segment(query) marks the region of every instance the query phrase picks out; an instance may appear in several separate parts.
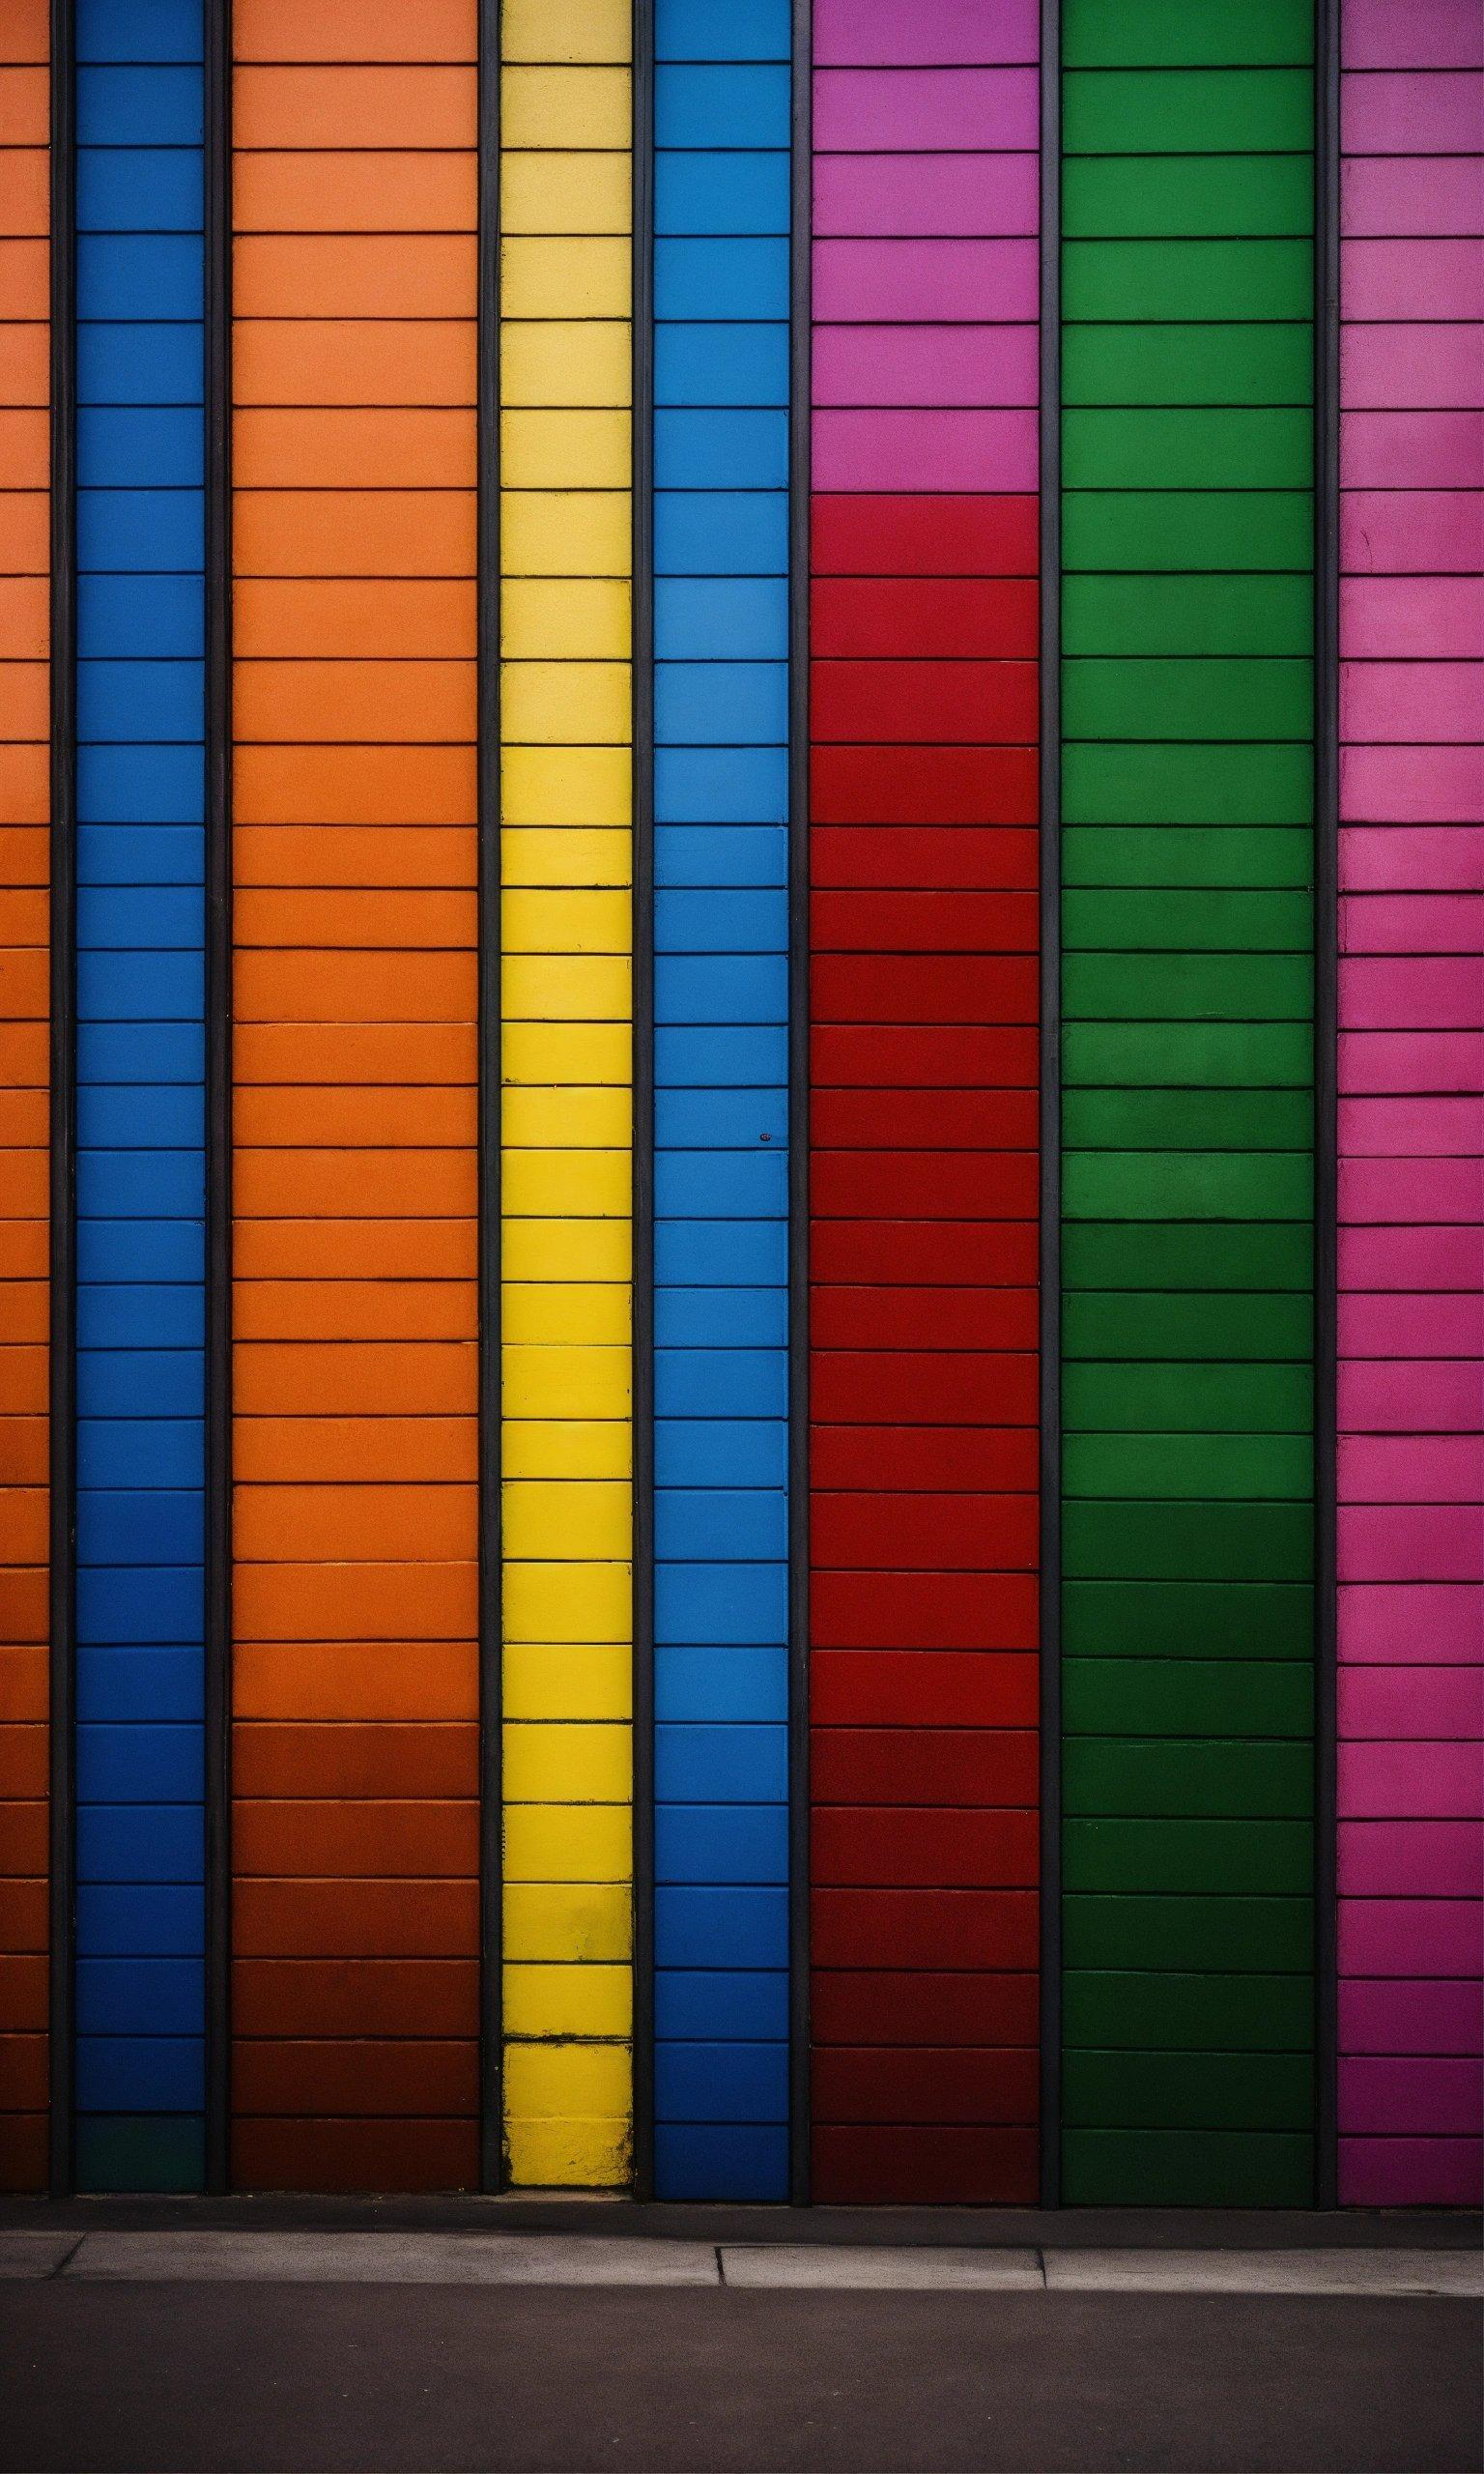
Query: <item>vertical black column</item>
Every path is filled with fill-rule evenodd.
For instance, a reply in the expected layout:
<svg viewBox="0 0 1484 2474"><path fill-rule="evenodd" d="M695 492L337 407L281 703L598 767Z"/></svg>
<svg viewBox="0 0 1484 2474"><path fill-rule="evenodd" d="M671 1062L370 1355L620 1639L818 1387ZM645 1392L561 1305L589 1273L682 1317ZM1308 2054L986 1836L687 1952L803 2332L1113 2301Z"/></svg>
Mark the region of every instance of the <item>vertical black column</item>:
<svg viewBox="0 0 1484 2474"><path fill-rule="evenodd" d="M632 866L633 1048L632 1338L633 1777L632 1809L634 1882L633 2004L633 2178L635 2198L652 2197L654 2159L654 741L653 481L654 317L653 284L654 0L634 0L632 52L633 132L632 238Z"/></svg>
<svg viewBox="0 0 1484 2474"><path fill-rule="evenodd" d="M71 2190L73 2138L74 1740L72 1740L75 1666L75 892L76 892L75 605L75 72L72 0L50 0L50 1395L49 1395L49 2186L56 2197Z"/></svg>
<svg viewBox="0 0 1484 2474"><path fill-rule="evenodd" d="M1040 1927L1041 2198L1043 2207L1060 2204L1062 1946L1061 1634L1061 0L1042 0L1040 209L1041 240L1040 353L1040 1130L1041 1163L1040 1291Z"/></svg>
<svg viewBox="0 0 1484 2474"><path fill-rule="evenodd" d="M1315 1450L1316 1716L1315 1716L1315 2202L1323 2208L1337 2204L1337 1133L1339 703L1340 0L1315 0Z"/></svg>
<svg viewBox="0 0 1484 2474"><path fill-rule="evenodd" d="M790 2202L802 2206L811 2197L811 1888L809 1435L810 749L810 682L813 120L813 0L793 0L789 485L789 1732Z"/></svg>
<svg viewBox="0 0 1484 2474"><path fill-rule="evenodd" d="M502 1918L501 1198L500 566L499 446L500 0L478 0L476 549L478 943L477 1130L478 1428L480 1969L479 2170L481 2190L496 2193L504 2185L502 2077Z"/></svg>
<svg viewBox="0 0 1484 2474"><path fill-rule="evenodd" d="M206 0L204 16L206 835L206 1176L205 1488L206 2189L219 2194L229 2183L231 1920L232 1389L232 721L231 266L232 254L232 0Z"/></svg>

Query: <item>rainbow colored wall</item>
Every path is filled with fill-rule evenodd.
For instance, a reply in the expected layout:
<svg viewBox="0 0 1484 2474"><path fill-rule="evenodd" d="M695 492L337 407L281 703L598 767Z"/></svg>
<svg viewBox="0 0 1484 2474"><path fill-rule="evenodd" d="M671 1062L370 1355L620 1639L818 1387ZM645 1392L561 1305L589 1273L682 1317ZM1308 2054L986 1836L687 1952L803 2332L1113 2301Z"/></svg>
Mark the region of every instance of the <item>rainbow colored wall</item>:
<svg viewBox="0 0 1484 2474"><path fill-rule="evenodd" d="M1464 0L11 0L0 18L0 2186L16 2190L608 2189L666 2200L1379 2206L1480 2199L1484 968L1484 42Z"/></svg>

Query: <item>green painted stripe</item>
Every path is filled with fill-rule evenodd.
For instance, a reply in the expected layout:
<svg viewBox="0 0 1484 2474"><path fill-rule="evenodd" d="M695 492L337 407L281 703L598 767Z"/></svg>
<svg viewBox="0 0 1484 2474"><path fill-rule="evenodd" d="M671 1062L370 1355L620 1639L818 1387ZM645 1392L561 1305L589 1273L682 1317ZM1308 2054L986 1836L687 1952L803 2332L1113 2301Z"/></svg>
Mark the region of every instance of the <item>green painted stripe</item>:
<svg viewBox="0 0 1484 2474"><path fill-rule="evenodd" d="M1064 2196L1070 2202L1297 2203L1312 2197L1313 1405L1312 0L1067 0L1063 268L1063 1420Z"/></svg>

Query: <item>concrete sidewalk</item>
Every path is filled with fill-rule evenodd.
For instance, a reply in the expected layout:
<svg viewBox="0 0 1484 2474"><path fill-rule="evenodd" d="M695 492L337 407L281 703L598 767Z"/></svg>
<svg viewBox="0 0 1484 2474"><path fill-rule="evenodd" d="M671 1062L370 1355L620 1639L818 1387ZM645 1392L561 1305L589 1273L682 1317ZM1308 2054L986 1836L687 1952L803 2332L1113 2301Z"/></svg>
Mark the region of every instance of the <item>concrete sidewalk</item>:
<svg viewBox="0 0 1484 2474"><path fill-rule="evenodd" d="M1205 2293L1484 2298L1484 2260L1475 2249L1406 2246L1321 2246L1246 2249L906 2243L708 2242L629 2234L505 2231L243 2230L180 2227L163 2229L0 2231L0 2279L131 2283L245 2283L904 2291Z"/></svg>

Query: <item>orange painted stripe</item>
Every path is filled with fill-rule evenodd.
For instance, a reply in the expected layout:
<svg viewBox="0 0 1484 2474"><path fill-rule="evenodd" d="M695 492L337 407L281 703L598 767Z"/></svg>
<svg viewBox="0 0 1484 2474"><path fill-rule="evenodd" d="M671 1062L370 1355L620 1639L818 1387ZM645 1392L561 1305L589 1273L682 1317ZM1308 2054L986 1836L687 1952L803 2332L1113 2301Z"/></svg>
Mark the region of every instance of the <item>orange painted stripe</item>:
<svg viewBox="0 0 1484 2474"><path fill-rule="evenodd" d="M0 2190L35 2190L46 2182L48 2063L48 1428L49 993L48 817L49 487L48 13L46 0L9 0L0 14Z"/></svg>
<svg viewBox="0 0 1484 2474"><path fill-rule="evenodd" d="M473 0L237 0L235 122L235 2175L240 2185L440 2188L477 2176L478 1993L474 236L476 76Z"/></svg>

